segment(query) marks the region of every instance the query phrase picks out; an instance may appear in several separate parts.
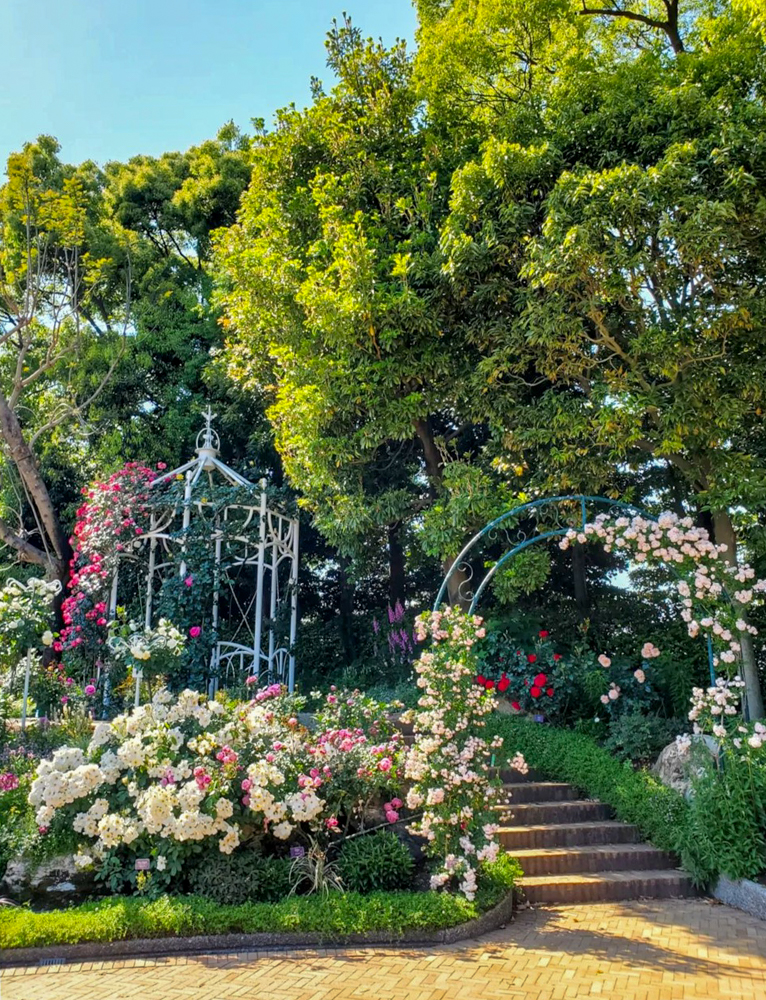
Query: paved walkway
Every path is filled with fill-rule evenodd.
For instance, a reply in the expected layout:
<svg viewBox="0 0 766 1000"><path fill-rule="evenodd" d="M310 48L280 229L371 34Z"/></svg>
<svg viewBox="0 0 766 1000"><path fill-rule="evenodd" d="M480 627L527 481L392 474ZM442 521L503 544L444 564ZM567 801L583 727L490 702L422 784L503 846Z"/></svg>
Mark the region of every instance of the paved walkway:
<svg viewBox="0 0 766 1000"><path fill-rule="evenodd" d="M314 950L290 953L266 952L247 954L90 963L74 966L6 970L0 978L0 1000L234 1000L508 1000L563 1000L604 995L614 1000L766 1000L766 924L735 910L703 900L690 899L550 907L519 912L513 924L478 941L434 948Z"/></svg>

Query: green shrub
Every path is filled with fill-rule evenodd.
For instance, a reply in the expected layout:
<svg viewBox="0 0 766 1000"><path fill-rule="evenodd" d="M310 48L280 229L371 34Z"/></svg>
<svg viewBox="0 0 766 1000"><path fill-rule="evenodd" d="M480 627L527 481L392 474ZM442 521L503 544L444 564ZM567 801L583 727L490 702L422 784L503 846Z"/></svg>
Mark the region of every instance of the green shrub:
<svg viewBox="0 0 766 1000"><path fill-rule="evenodd" d="M639 712L631 712L624 715L614 717L610 723L608 736L603 746L619 760L646 761L655 758L663 748L686 728L682 720L664 718L653 715L646 715Z"/></svg>
<svg viewBox="0 0 766 1000"><path fill-rule="evenodd" d="M437 930L458 925L478 916L481 911L480 903L443 892L401 892L397 893L375 893L365 896L354 893L331 893L326 896L291 897L276 903L255 903L221 906L206 898L167 896L151 901L137 897L118 897L52 912L33 912L25 908L0 909L0 949L94 942L109 942L123 939L240 933L320 932L328 942L342 935L370 932L384 932L397 936L408 930Z"/></svg>
<svg viewBox="0 0 766 1000"><path fill-rule="evenodd" d="M338 868L345 887L353 891L365 894L376 891L393 891L406 889L411 885L414 868L413 858L402 842L390 831L381 830L346 840L340 850Z"/></svg>
<svg viewBox="0 0 766 1000"><path fill-rule="evenodd" d="M477 900L483 910L489 909L497 905L514 887L523 874L522 870L517 861L505 852L501 852L494 862L488 862L481 865L477 881Z"/></svg>
<svg viewBox="0 0 766 1000"><path fill-rule="evenodd" d="M752 762L742 758L733 747L727 745L720 753L721 767L706 749L697 746L692 768L693 798L691 802L691 823L685 832L686 848L700 858L706 867L734 879L759 877L766 869L766 768L754 766Z"/></svg>
<svg viewBox="0 0 766 1000"><path fill-rule="evenodd" d="M231 855L210 852L202 856L188 873L189 887L194 894L205 897L221 905L237 905L249 902L275 902L288 896L290 892L290 861L286 859L267 858L251 852L242 851Z"/></svg>

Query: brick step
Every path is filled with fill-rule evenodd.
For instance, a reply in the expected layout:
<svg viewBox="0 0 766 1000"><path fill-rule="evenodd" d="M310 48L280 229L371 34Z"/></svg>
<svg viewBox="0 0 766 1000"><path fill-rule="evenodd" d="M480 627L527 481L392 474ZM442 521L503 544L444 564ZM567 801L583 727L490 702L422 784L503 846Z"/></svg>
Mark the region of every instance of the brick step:
<svg viewBox="0 0 766 1000"><path fill-rule="evenodd" d="M548 780L542 772L530 770L525 774L511 768L502 767L490 769L493 776L499 776L504 784L512 786L525 785L531 783L540 783Z"/></svg>
<svg viewBox="0 0 766 1000"><path fill-rule="evenodd" d="M551 848L530 848L514 850L514 856L521 866L525 876L534 877L589 872L656 870L677 868L677 859L671 854L642 843L619 844L611 843L599 845L586 845Z"/></svg>
<svg viewBox="0 0 766 1000"><path fill-rule="evenodd" d="M639 837L637 828L632 825L616 821L594 821L587 822L538 825L527 825L505 824L500 827L499 838L502 845L512 854L524 849L541 848L572 847L578 846L635 843Z"/></svg>
<svg viewBox="0 0 766 1000"><path fill-rule="evenodd" d="M507 816L506 822L515 826L527 826L572 823L579 823L588 821L609 820L612 814L610 807L596 800L574 799L570 801L517 803L512 798L509 804L500 807Z"/></svg>
<svg viewBox="0 0 766 1000"><path fill-rule="evenodd" d="M689 897L697 894L689 876L676 869L657 870L607 871L591 873L533 876L522 880L521 887L529 903L581 903L646 898Z"/></svg>
<svg viewBox="0 0 766 1000"><path fill-rule="evenodd" d="M575 800L579 798L579 792L571 785L564 783L539 781L504 785L505 792L510 793L512 804L520 804L569 800Z"/></svg>

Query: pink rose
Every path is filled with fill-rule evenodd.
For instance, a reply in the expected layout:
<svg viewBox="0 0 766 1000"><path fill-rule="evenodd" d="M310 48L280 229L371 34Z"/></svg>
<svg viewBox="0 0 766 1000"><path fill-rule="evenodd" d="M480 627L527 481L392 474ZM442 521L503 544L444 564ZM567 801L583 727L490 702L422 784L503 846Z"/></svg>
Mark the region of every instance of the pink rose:
<svg viewBox="0 0 766 1000"><path fill-rule="evenodd" d="M193 584L193 577L194 576L190 575L185 578L184 582L187 587L191 587Z"/></svg>
<svg viewBox="0 0 766 1000"><path fill-rule="evenodd" d="M389 823L394 823L398 821L399 817L398 813L392 809L385 812L386 818Z"/></svg>
<svg viewBox="0 0 766 1000"><path fill-rule="evenodd" d="M200 636L202 629L198 626L192 626L189 630L189 634L191 638L196 638Z"/></svg>
<svg viewBox="0 0 766 1000"><path fill-rule="evenodd" d="M95 695L96 691L96 687L92 684L88 684L84 690L85 695L89 697Z"/></svg>
<svg viewBox="0 0 766 1000"><path fill-rule="evenodd" d="M388 758L383 758L378 764L378 769L382 771L387 772L391 770L392 765L392 761Z"/></svg>

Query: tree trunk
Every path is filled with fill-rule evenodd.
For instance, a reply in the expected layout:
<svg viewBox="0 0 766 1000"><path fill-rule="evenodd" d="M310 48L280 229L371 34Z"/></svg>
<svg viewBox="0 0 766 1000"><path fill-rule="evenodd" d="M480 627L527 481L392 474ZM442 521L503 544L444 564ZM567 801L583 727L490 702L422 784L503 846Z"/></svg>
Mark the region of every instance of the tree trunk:
<svg viewBox="0 0 766 1000"><path fill-rule="evenodd" d="M578 616L581 621L588 617L590 610L590 605L586 572L587 566L584 546L579 543L575 543L572 548L572 563L574 590Z"/></svg>
<svg viewBox="0 0 766 1000"><path fill-rule="evenodd" d="M415 420L414 426L423 449L427 475L430 486L431 495L435 500L443 483L443 475L444 465L442 457L436 444L429 418ZM462 565L457 568L448 582L448 595L450 604L466 611L469 607L472 599L466 592L465 584L469 577L468 567ZM455 556L446 556L441 563L445 576L454 561Z"/></svg>
<svg viewBox="0 0 766 1000"><path fill-rule="evenodd" d="M388 527L389 582L389 602L393 608L398 601L404 603L405 595L405 561L404 552L401 541L401 522Z"/></svg>
<svg viewBox="0 0 766 1000"><path fill-rule="evenodd" d="M764 717L764 705L754 648L751 635L743 632L738 638L741 644L743 676L745 683L747 719L758 719ZM724 561L730 566L737 566L737 542L736 533L730 515L725 510L713 513L713 520L716 544L725 544L727 548L723 555ZM732 602L740 616L747 622L746 608L736 602Z"/></svg>
<svg viewBox="0 0 766 1000"><path fill-rule="evenodd" d="M350 560L345 556L339 556L339 586L340 590L339 599L341 640L347 665L352 663L356 657L356 652L353 623L354 586L349 577Z"/></svg>
<svg viewBox="0 0 766 1000"><path fill-rule="evenodd" d="M43 566L51 578L65 581L71 550L67 536L62 527L45 483L40 474L36 460L26 440L16 414L9 404L4 394L0 391L0 434L4 440L7 451L23 482L30 502L33 506L43 534L43 548L36 547L25 539L14 535L7 525L0 526L0 540L14 549L20 559Z"/></svg>

